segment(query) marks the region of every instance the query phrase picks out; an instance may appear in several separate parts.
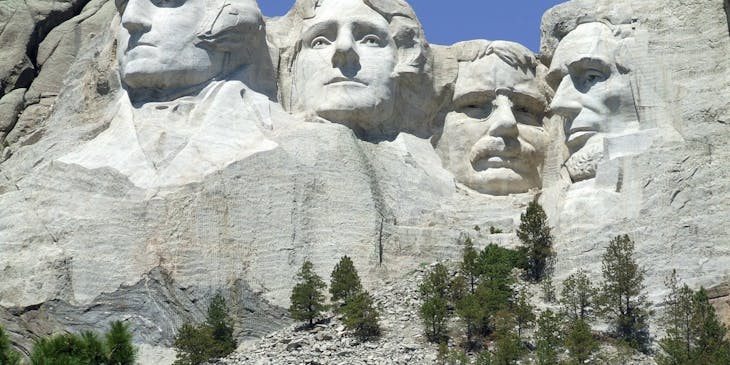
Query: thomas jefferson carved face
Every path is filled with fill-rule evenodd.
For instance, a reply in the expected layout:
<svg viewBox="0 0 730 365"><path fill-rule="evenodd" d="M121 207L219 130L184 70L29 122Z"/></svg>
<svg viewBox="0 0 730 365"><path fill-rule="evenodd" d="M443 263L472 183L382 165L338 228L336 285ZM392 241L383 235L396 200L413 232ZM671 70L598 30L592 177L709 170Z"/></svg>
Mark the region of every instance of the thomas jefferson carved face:
<svg viewBox="0 0 730 365"><path fill-rule="evenodd" d="M460 62L452 109L446 116L442 135L437 146L445 167L453 172L458 181L475 190L485 194L500 195L527 192L530 188L541 187L541 170L549 137L542 124L547 100L541 89L533 69L507 64L497 54L493 53L472 62ZM507 42L499 42L512 48L521 46Z"/></svg>
<svg viewBox="0 0 730 365"><path fill-rule="evenodd" d="M396 46L389 29L389 24L385 18L360 0L325 0L316 10L316 16L304 21L301 39L301 47L294 64L294 91L292 97L292 109L297 112L312 112L325 119L366 130L375 124L388 119L393 114L395 81L393 75L397 60Z"/></svg>
<svg viewBox="0 0 730 365"><path fill-rule="evenodd" d="M621 65L618 58L620 42L607 25L599 22L593 22L580 25L561 40L554 54L548 78L557 89L550 107L552 111L565 117L566 142L570 155L566 165L573 180L577 181L594 177L596 166L603 158L603 136L623 133L638 128L635 107L627 68Z"/></svg>
<svg viewBox="0 0 730 365"><path fill-rule="evenodd" d="M121 17L122 26L118 34L118 55L122 80L131 89L176 89L200 84L222 72L225 54L211 52L196 45L197 36L206 13L206 0L116 0Z"/></svg>

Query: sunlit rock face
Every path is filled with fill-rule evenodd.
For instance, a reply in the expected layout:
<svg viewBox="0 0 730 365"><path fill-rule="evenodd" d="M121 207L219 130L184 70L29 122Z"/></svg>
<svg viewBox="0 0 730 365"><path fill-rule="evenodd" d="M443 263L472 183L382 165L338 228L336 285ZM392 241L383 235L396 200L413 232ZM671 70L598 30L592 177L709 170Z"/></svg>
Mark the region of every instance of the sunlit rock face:
<svg viewBox="0 0 730 365"><path fill-rule="evenodd" d="M556 86L556 95L550 107L553 112L565 118L566 145L571 153L566 163L567 170L574 182L595 177L597 165L604 159L604 137L620 135L638 130L638 123L631 81L630 55L626 44L629 34L621 34L620 28L608 23L594 21L580 24L563 38L554 53L548 77Z"/></svg>
<svg viewBox="0 0 730 365"><path fill-rule="evenodd" d="M600 276L600 262L603 249L611 237L627 232L636 241L637 259L648 268L647 283L651 299L657 303L664 299L663 279L674 269L691 285L713 287L727 281L730 246L726 238L728 230L720 223L728 212L728 175L721 163L730 153L726 123L730 110L727 72L730 62L725 55L730 48L727 15L721 2L697 4L662 3L635 1L572 1L553 8L544 15L541 60L551 69L547 79L556 92L550 106L554 120L564 124L556 141L561 157L547 163L545 170L561 172L544 179L541 201L548 208L558 241L558 278L564 277L580 266ZM723 39L719 43L706 41L706 35Z"/></svg>
<svg viewBox="0 0 730 365"><path fill-rule="evenodd" d="M42 56L47 66L33 83L13 86L0 100L0 110L22 113L3 122L0 137L9 140L0 159L0 268L0 320L20 346L30 347L29 335L64 330L102 329L113 319L129 321L137 342L166 348L183 320L202 320L207 299L220 290L244 323L237 327L239 337L260 336L288 322L285 311L296 272L306 258L324 278L343 254L351 257L368 288L399 277L424 263L458 256L466 234L479 244L517 245L515 229L527 204L537 198L547 210L556 238L556 282L582 266L599 277L602 248L617 234L627 233L636 240L638 261L648 267L647 287L653 300L661 300L664 276L674 268L691 285L715 286L727 280L730 251L726 221L730 204L728 105L730 37L722 4L708 0L686 4L675 2L574 0L548 11L544 18L540 56L513 42L476 40L448 46L430 45L412 7L400 0L299 0L285 17L265 19L252 0L198 0L163 2L131 0L124 2L91 1L72 19L50 32ZM52 49L69 50L63 34L94 34L80 40L67 61Z"/></svg>
<svg viewBox="0 0 730 365"><path fill-rule="evenodd" d="M483 194L502 195L521 193L541 187L541 173L550 136L544 125L547 103L551 95L543 79L545 67L538 63L531 51L516 43L495 41L482 44L478 42L459 44L452 47L454 52L469 55L459 62L459 73L455 83L453 100L444 121L443 129L437 147L446 168L453 172L458 181ZM483 47L483 54L473 57L468 50Z"/></svg>

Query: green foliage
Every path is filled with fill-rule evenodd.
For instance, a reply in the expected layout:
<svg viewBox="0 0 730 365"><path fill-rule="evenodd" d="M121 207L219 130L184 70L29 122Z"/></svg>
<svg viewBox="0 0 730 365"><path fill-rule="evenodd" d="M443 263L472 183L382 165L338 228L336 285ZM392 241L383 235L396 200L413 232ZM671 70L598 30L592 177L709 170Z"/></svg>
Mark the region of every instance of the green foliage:
<svg viewBox="0 0 730 365"><path fill-rule="evenodd" d="M341 300L346 301L348 298L361 292L362 288L359 276L351 259L347 256L343 256L332 271L329 291L331 295L331 300L333 303Z"/></svg>
<svg viewBox="0 0 730 365"><path fill-rule="evenodd" d="M490 244L479 254L480 274L479 284L475 294L477 297L481 307L484 312L482 317L486 320L482 327L482 334L487 335L493 330L494 325L488 322L495 313L508 307L511 299L514 295L512 287L514 280L511 274L513 269L521 263L524 257L518 251L502 248L494 244Z"/></svg>
<svg viewBox="0 0 730 365"><path fill-rule="evenodd" d="M31 364L36 365L65 365L69 364L78 365L94 365L106 363L106 357L104 344L100 341L97 335L91 332L84 332L80 335L68 334L62 334L37 340L34 345L30 355Z"/></svg>
<svg viewBox="0 0 730 365"><path fill-rule="evenodd" d="M476 347L475 337L479 332L485 321L488 314L482 306L480 302L479 293L468 294L456 304L456 312L466 328L466 345L468 349L472 349Z"/></svg>
<svg viewBox="0 0 730 365"><path fill-rule="evenodd" d="M308 321L309 326L313 327L314 321L320 314L326 310L326 305L324 304L325 298L322 292L326 287L326 285L321 278L313 270L313 266L311 262L306 259L297 275L297 283L293 289L291 297L291 305L289 309L290 315L295 319Z"/></svg>
<svg viewBox="0 0 730 365"><path fill-rule="evenodd" d="M552 275L546 275L540 284L540 286L542 293L542 298L545 302L550 303L554 303L556 300L555 287L552 279Z"/></svg>
<svg viewBox="0 0 730 365"><path fill-rule="evenodd" d="M203 324L197 326L189 323L184 323L180 329L174 341L174 347L178 350L174 365L196 365L204 363L214 357L213 352L217 346L213 336L213 330L210 326Z"/></svg>
<svg viewBox="0 0 730 365"><path fill-rule="evenodd" d="M35 342L30 355L31 365L130 365L134 363L136 350L132 344L132 338L127 326L118 321L114 321L111 330L104 335L106 341L102 341L96 333L88 331L83 332L79 335L71 334L62 334L40 339ZM0 364L18 364L11 361L6 362L0 356Z"/></svg>
<svg viewBox="0 0 730 365"><path fill-rule="evenodd" d="M570 275L563 283L563 288L561 292L560 305L561 303L563 313L569 321L573 322L578 320L582 320L588 322L592 320L594 316L593 307L596 290L585 271L581 268L579 271Z"/></svg>
<svg viewBox="0 0 730 365"><path fill-rule="evenodd" d="M522 247L527 259L525 265L526 275L528 279L534 282L540 281L544 277L546 270L550 270L550 266L555 255L552 248L553 244L553 237L551 233L551 228L548 226L547 217L539 203L534 201L529 204L525 213L521 214L521 222L516 234L522 243Z"/></svg>
<svg viewBox="0 0 730 365"><path fill-rule="evenodd" d="M493 363L492 358L492 354L487 350L485 350L478 353L475 360L475 365L492 365Z"/></svg>
<svg viewBox="0 0 730 365"><path fill-rule="evenodd" d="M503 233L503 230L500 229L493 226L490 226L490 234L498 234Z"/></svg>
<svg viewBox="0 0 730 365"><path fill-rule="evenodd" d="M442 264L437 264L426 277L419 287L419 292L421 297L422 303L419 309L419 314L424 324L426 336L430 341L439 343L447 339L448 304L449 286L448 272Z"/></svg>
<svg viewBox="0 0 730 365"><path fill-rule="evenodd" d="M5 365L5 364L12 365L16 365L20 363L20 354L12 349L10 341L3 328L0 325L0 364Z"/></svg>
<svg viewBox="0 0 730 365"><path fill-rule="evenodd" d="M602 260L602 270L604 281L600 291L601 312L613 327L614 335L635 349L647 352L650 339L648 326L649 304L646 298L643 281L645 273L645 269L637 264L633 258L634 242L626 235L618 236L611 240Z"/></svg>
<svg viewBox="0 0 730 365"><path fill-rule="evenodd" d="M379 315L374 306L372 296L366 291L361 291L349 297L343 309L343 322L346 328L353 331L359 338L366 339L376 337L380 334L379 319Z"/></svg>
<svg viewBox="0 0 730 365"><path fill-rule="evenodd" d="M561 325L563 319L557 314L548 309L541 313L537 321L538 327L535 335L536 345L536 355L537 365L558 365L558 349L563 345L563 339L561 335L562 331Z"/></svg>
<svg viewBox="0 0 730 365"><path fill-rule="evenodd" d="M177 357L174 365L195 365L204 363L211 359L225 357L236 349L236 341L233 336L233 331L227 305L223 296L219 292L211 300L209 304L205 323L196 325L184 322L175 339L174 346L177 350Z"/></svg>
<svg viewBox="0 0 730 365"><path fill-rule="evenodd" d="M522 333L523 329L531 328L536 318L534 311L534 307L529 302L527 298L527 291L524 287L519 293L513 305L512 309L517 327L517 333L519 338L522 338Z"/></svg>
<svg viewBox="0 0 730 365"><path fill-rule="evenodd" d="M477 281L480 275L480 267L477 250L474 247L471 238L467 237L464 243L464 247L460 267L460 272L466 279L470 293L474 293L476 289Z"/></svg>
<svg viewBox="0 0 730 365"><path fill-rule="evenodd" d="M719 320L703 288L695 292L686 285L679 287L675 272L667 281L671 292L667 298L667 311L663 317L667 331L666 336L659 341L660 346L664 353L657 356L657 362L661 365L721 364L730 364L730 342L725 337L727 330Z"/></svg>
<svg viewBox="0 0 730 365"><path fill-rule="evenodd" d="M237 343L233 336L232 320L229 315L229 311L224 298L219 292L211 300L207 312L206 323L212 330L213 339L216 345L213 357L219 358L226 356L235 350Z"/></svg>
<svg viewBox="0 0 730 365"><path fill-rule="evenodd" d="M136 350L132 343L132 335L129 331L127 325L120 321L115 321L111 323L111 328L105 337L108 351L108 360L110 365L133 365L136 357Z"/></svg>
<svg viewBox="0 0 730 365"><path fill-rule="evenodd" d="M571 360L573 364L584 364L590 357L590 355L598 349L598 344L592 334L591 329L589 324L583 320L579 319L571 324L565 343L566 347L569 351Z"/></svg>
<svg viewBox="0 0 730 365"><path fill-rule="evenodd" d="M496 328L494 345L495 349L492 363L496 365L509 365L516 364L519 359L527 352L519 336L514 330L516 323L513 314L506 311L502 311L496 314L495 324Z"/></svg>

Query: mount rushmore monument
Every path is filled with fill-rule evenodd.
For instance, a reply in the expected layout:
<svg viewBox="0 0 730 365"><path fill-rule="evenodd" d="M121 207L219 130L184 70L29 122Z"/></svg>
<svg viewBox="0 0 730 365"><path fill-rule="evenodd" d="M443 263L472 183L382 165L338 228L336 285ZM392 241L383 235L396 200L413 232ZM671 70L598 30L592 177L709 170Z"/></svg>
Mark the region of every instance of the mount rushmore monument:
<svg viewBox="0 0 730 365"><path fill-rule="evenodd" d="M600 277L600 256L611 238L626 233L636 241L636 258L648 268L646 282L651 299L659 305L666 290L662 281L674 268L689 285L710 287L713 299L730 314L730 36L727 0L671 1L623 0L571 0L544 14L539 55L510 40L467 40L449 46L430 44L414 10L404 0L298 0L286 15L270 19L262 15L255 0L65 0L12 1L0 3L0 320L17 346L28 350L32 338L61 330L99 329L116 318L133 324L135 342L166 348L183 321L203 318L206 300L221 289L243 321L238 337L259 337L287 323L286 309L295 273L306 258L325 276L343 254L352 257L368 288L436 260L459 257L465 234L479 243L515 247L520 214L533 199L543 204L554 230L558 280L581 267Z"/></svg>

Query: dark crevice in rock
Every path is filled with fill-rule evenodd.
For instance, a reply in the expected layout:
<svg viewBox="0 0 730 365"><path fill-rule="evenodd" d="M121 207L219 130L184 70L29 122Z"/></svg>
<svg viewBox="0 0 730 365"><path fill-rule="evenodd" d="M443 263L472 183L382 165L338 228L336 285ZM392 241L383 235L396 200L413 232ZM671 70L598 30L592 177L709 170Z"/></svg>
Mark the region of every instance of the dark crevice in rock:
<svg viewBox="0 0 730 365"><path fill-rule="evenodd" d="M728 24L728 32L730 36L730 0L725 0L724 9L725 10Z"/></svg>
<svg viewBox="0 0 730 365"><path fill-rule="evenodd" d="M79 14L90 0L81 0L76 2L72 2L72 6L67 9L59 11L53 11L40 21L36 23L28 44L26 49L26 53L33 65L38 71L37 55L39 46L50 32L56 27Z"/></svg>

